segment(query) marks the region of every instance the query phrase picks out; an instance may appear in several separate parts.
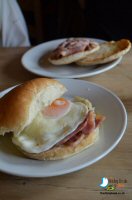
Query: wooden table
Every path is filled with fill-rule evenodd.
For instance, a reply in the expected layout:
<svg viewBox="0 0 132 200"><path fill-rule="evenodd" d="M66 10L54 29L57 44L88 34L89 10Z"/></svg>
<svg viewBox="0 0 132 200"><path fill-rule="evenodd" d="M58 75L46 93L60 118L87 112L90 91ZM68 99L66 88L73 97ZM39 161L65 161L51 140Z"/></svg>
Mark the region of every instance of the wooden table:
<svg viewBox="0 0 132 200"><path fill-rule="evenodd" d="M8 175L9 174L0 173L0 200L45 200L52 200L50 199L59 200L89 200L93 199L97 200L110 199L121 200L128 199L126 200L132 199L132 65L132 51L126 55L118 66L113 69L109 71L93 77L87 78L82 79L94 82L108 88L114 92L120 97L124 104L127 110L128 114L128 125L127 129L123 138L116 148L108 155L104 158L91 166L76 172L66 175L56 177L48 178L24 178ZM20 63L20 59L22 55L28 48L0 48L0 88L1 90L6 88L33 78L38 77L30 73L24 69ZM99 194L102 190L99 186L102 177L112 177L116 179L126 179L127 181L124 188L125 194Z"/></svg>

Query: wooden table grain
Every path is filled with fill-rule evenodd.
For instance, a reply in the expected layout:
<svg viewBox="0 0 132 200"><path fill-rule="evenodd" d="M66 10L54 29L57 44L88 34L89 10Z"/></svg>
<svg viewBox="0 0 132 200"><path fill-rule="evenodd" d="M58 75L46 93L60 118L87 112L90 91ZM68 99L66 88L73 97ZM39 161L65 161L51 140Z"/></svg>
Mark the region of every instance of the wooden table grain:
<svg viewBox="0 0 132 200"><path fill-rule="evenodd" d="M2 173L0 173L0 200L45 200L63 200L93 200L91 199L100 200L108 199L123 200L132 200L132 51L130 51L123 59L119 65L111 70L96 76L87 78L82 78L83 80L87 80L101 85L109 89L117 94L125 105L128 115L128 124L127 129L123 138L116 148L108 155L104 158L96 163L77 172L61 176L56 177L44 178L24 178L10 175ZM35 78L38 76L30 73L23 68L20 62L21 57L29 48L0 48L0 91L6 88L25 81L31 79ZM123 191L126 193L124 194L102 194L99 192L103 191L99 186L102 177L112 177L117 179L128 180L124 185Z"/></svg>

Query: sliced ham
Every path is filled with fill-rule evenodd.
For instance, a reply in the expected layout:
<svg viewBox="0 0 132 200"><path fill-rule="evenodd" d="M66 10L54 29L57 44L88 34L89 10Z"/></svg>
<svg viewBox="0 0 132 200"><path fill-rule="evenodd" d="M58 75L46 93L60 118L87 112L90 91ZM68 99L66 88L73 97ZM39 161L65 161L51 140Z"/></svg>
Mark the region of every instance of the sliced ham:
<svg viewBox="0 0 132 200"><path fill-rule="evenodd" d="M105 116L100 115L96 115L95 121L96 127L99 127L101 123L105 120Z"/></svg>
<svg viewBox="0 0 132 200"><path fill-rule="evenodd" d="M51 59L60 59L62 57L68 56L73 54L75 53L82 52L89 49L91 43L90 43L89 39L82 38L78 38L76 39L68 39L62 43L53 51L51 55Z"/></svg>
<svg viewBox="0 0 132 200"><path fill-rule="evenodd" d="M105 117L100 115L96 115L96 117L94 111L89 111L89 112L86 118L78 127L78 128L65 138L54 146L67 145L73 144L75 145L76 143L80 143L80 142L84 137L92 132L95 128L99 127L99 126L102 122L103 121L105 120Z"/></svg>

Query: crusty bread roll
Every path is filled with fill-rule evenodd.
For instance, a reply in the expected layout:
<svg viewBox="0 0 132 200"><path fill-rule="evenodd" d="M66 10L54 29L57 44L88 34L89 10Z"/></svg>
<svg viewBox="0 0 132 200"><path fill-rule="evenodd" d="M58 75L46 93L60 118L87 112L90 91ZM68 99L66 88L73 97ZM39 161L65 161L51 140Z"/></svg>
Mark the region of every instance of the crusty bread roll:
<svg viewBox="0 0 132 200"><path fill-rule="evenodd" d="M45 106L49 105L56 99L63 95L67 90L63 85L56 80L44 78L36 78L38 79L31 80L20 85L15 88L8 93L0 99L0 134L3 135L7 132L12 132L15 137L19 135L35 118L38 112L40 112ZM77 139L69 144L65 143L55 145L48 150L40 153L31 153L24 151L21 147L14 143L12 137L12 141L20 151L24 153L27 157L40 160L54 160L63 159L71 156L80 152L88 147L94 143L98 137L99 128L98 126L87 133L81 133Z"/></svg>
<svg viewBox="0 0 132 200"><path fill-rule="evenodd" d="M90 146L95 143L95 142L98 138L99 134L99 128L96 128L95 130L88 134L83 138L82 138L80 142L73 145L61 145L57 147L55 147L47 151L39 153L31 153L25 152L22 150L21 150L27 157L39 160L57 160L67 158L76 154L84 150Z"/></svg>
<svg viewBox="0 0 132 200"><path fill-rule="evenodd" d="M73 62L77 62L76 61L81 59L92 53L96 51L100 48L99 44L96 42L90 41L89 49L84 51L74 53L70 55L64 56L62 56L62 57L58 59L54 59L50 56L48 60L49 60L49 62L55 65L60 65L69 64Z"/></svg>
<svg viewBox="0 0 132 200"><path fill-rule="evenodd" d="M129 40L123 39L118 41L105 42L100 44L100 49L97 51L89 55L84 58L77 61L76 63L79 65L87 66L91 65L100 64L106 63L114 60L122 56L128 52L130 50L131 46L131 42Z"/></svg>
<svg viewBox="0 0 132 200"><path fill-rule="evenodd" d="M57 98L61 96L66 92L66 88L60 83L56 80L44 78L39 78L32 80L25 82L25 83L18 86L3 97L0 100L0 135L3 135L8 132L12 132L15 134L19 134L24 128L30 124L35 117L36 115L43 107L48 105Z"/></svg>

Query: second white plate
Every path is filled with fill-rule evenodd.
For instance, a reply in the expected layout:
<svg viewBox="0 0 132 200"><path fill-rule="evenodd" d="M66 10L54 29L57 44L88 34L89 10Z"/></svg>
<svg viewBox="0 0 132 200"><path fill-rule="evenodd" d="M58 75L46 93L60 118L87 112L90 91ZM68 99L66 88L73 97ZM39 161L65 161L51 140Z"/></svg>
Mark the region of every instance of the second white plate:
<svg viewBox="0 0 132 200"><path fill-rule="evenodd" d="M79 66L73 63L66 65L56 66L49 63L47 58L48 58L49 53L56 48L59 44L65 40L66 39L59 39L57 40L49 41L36 46L37 47L32 48L24 54L21 61L25 69L33 73L41 76L45 76L55 78L76 78L87 77L99 74L106 71L111 69L117 65L121 60L122 57L114 61L104 64L89 66L88 67L84 66ZM103 40L90 38L90 39L100 43L105 41Z"/></svg>

